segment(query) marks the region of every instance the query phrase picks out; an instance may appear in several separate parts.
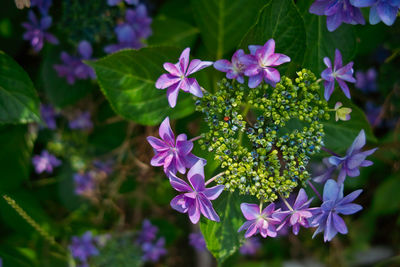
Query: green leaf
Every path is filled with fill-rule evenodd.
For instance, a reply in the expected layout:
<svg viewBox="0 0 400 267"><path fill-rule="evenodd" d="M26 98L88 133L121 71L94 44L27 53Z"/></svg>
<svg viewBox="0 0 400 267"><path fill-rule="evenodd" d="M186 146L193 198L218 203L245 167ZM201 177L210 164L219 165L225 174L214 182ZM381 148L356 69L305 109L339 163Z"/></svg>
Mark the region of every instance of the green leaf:
<svg viewBox="0 0 400 267"><path fill-rule="evenodd" d="M166 71L162 67L164 62L177 62L181 51L180 49L169 47L151 47L138 50L125 50L105 57L97 61L86 62L95 69L101 89L116 113L127 119L146 125L157 125L169 115L171 119L182 118L194 112L194 106L192 98L186 93L180 92L177 105L174 109L169 107L166 95L166 90L159 90L155 88L155 83L159 76Z"/></svg>
<svg viewBox="0 0 400 267"><path fill-rule="evenodd" d="M31 154L33 146L33 137L28 134L28 125L5 125L0 127L0 145L1 149L0 158L0 168L2 171L2 176L0 180L0 191L7 191L16 188L21 185L22 182L28 180L29 172L31 164Z"/></svg>
<svg viewBox="0 0 400 267"><path fill-rule="evenodd" d="M213 205L220 218L220 222L215 222L202 217L200 224L200 228L206 242L208 250L212 253L219 263L221 263L238 250L241 244L244 240L244 232L239 233L237 232L240 227L245 221L245 220L240 209L240 204L245 201L245 197L241 196L237 193L232 193L224 192L217 200L213 201Z"/></svg>
<svg viewBox="0 0 400 267"><path fill-rule="evenodd" d="M338 153L346 151L350 146L353 142L356 137L362 129L364 129L368 141L374 143L378 142L372 131L372 129L363 111L350 100L345 97L339 88L336 89L329 102L332 106L329 108L333 108L334 103L338 102L342 102L344 107L348 107L352 109L350 121L335 121L335 113L333 112L330 113L331 117L329 121L323 122L324 126L324 130L326 134L324 138L325 144L326 147Z"/></svg>
<svg viewBox="0 0 400 267"><path fill-rule="evenodd" d="M297 4L302 15L305 23L307 35L307 45L306 50L300 50L301 54L305 54L303 67L311 70L317 74L321 73L326 68L323 62L323 57L329 57L332 59L336 48L340 50L342 54L345 63L349 61L354 57L357 48L356 39L353 27L353 25L349 25L343 24L333 32L328 32L326 24L326 16L320 16L309 13L309 8L314 1L315 0L305 0L297 2L299 3Z"/></svg>
<svg viewBox="0 0 400 267"><path fill-rule="evenodd" d="M44 57L43 62L41 66L41 84L47 96L49 101L56 107L63 108L69 105L75 104L79 100L86 96L94 87L92 81L88 80L76 80L73 85L67 83L66 79L63 77L59 77L57 73L54 68L54 64L62 64L61 59L60 61L61 48L57 47L50 47L44 51Z"/></svg>
<svg viewBox="0 0 400 267"><path fill-rule="evenodd" d="M152 24L152 28L153 34L148 40L148 44L153 46L158 45L173 45L180 48L191 47L194 43L198 35L199 30L193 26L187 23L182 21L161 16L153 20Z"/></svg>
<svg viewBox="0 0 400 267"><path fill-rule="evenodd" d="M374 214L379 215L385 215L393 213L398 213L400 209L400 194L398 193L400 189L400 174L395 174L384 179L374 194L374 197L372 203L372 210Z"/></svg>
<svg viewBox="0 0 400 267"><path fill-rule="evenodd" d="M35 90L33 84L28 75L14 60L3 52L0 51L0 123L21 123L38 122L40 121L39 108L39 99Z"/></svg>
<svg viewBox="0 0 400 267"><path fill-rule="evenodd" d="M291 58L291 63L281 66L284 68L289 68L292 72L299 69L304 57L304 53L300 52L305 50L306 46L306 35L304 22L296 6L292 0L283 0L279 1L269 1L269 3L263 7L258 17L256 24L250 29L241 42L240 47L247 50L248 45L264 45L265 42L272 38L276 41L276 52L285 54Z"/></svg>
<svg viewBox="0 0 400 267"><path fill-rule="evenodd" d="M258 12L265 3L264 1L258 0L237 0L233 1L225 0L191 0L194 18L201 31L203 41L209 51L215 59L220 59L226 54L238 46L239 42L250 26L254 23Z"/></svg>

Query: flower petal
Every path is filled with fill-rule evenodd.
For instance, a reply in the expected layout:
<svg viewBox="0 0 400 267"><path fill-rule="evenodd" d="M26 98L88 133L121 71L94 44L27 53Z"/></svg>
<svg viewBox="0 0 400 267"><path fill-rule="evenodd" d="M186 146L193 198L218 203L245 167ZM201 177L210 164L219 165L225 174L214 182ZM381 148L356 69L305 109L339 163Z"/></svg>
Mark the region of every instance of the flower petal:
<svg viewBox="0 0 400 267"><path fill-rule="evenodd" d="M242 212L244 216L247 220L253 220L258 218L260 214L260 209L258 205L257 204L243 203L240 206Z"/></svg>
<svg viewBox="0 0 400 267"><path fill-rule="evenodd" d="M170 73L172 75L170 76L175 76L179 79L180 76L184 74L180 72L180 70L175 66L177 65L168 62L163 64L164 69Z"/></svg>
<svg viewBox="0 0 400 267"><path fill-rule="evenodd" d="M170 203L171 207L179 212L184 213L186 213L192 201L192 200L185 198L186 197L182 194L173 198Z"/></svg>
<svg viewBox="0 0 400 267"><path fill-rule="evenodd" d="M210 200L215 200L223 191L225 187L224 185L219 185L209 188L205 188L203 192L204 195Z"/></svg>
<svg viewBox="0 0 400 267"><path fill-rule="evenodd" d="M176 146L175 145L175 137L170 125L169 117L166 117L159 127L159 133L160 137L172 147Z"/></svg>
<svg viewBox="0 0 400 267"><path fill-rule="evenodd" d="M212 65L214 63L210 61L202 61L198 59L193 59L190 63L188 70L186 75L188 76L200 70Z"/></svg>
<svg viewBox="0 0 400 267"><path fill-rule="evenodd" d="M155 85L157 89L164 89L170 87L179 83L180 79L170 74L162 74L157 80Z"/></svg>
<svg viewBox="0 0 400 267"><path fill-rule="evenodd" d="M214 66L214 68L222 72L226 72L232 69L232 63L229 61L225 59L221 59L221 60L216 61L213 66Z"/></svg>
<svg viewBox="0 0 400 267"><path fill-rule="evenodd" d="M332 213L332 218L333 224L335 228L339 233L343 234L347 234L348 231L345 223L343 219L335 213Z"/></svg>
<svg viewBox="0 0 400 267"><path fill-rule="evenodd" d="M218 215L214 209L211 202L210 201L204 194L200 193L199 195L198 193L198 198L200 210L203 215L210 220L218 222L220 221L220 219Z"/></svg>
<svg viewBox="0 0 400 267"><path fill-rule="evenodd" d="M174 174L173 173L169 173L168 175L171 186L176 190L180 192L192 192L193 190L185 181L179 178Z"/></svg>
<svg viewBox="0 0 400 267"><path fill-rule="evenodd" d="M203 191L205 186L204 175L204 167L203 162L199 160L196 164L195 163L191 169L190 167L190 169L187 176L189 181L194 189L199 192Z"/></svg>

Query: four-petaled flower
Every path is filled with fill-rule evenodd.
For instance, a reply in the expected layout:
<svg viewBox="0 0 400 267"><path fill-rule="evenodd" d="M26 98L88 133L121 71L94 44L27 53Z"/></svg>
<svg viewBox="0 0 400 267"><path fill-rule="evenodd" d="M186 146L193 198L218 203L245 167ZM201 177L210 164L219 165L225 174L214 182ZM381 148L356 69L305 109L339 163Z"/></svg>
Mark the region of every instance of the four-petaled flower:
<svg viewBox="0 0 400 267"><path fill-rule="evenodd" d="M36 173L39 174L45 172L49 173L50 174L52 173L54 168L59 166L61 165L61 161L51 154L46 150L43 150L40 155L35 155L32 160L32 162L35 168Z"/></svg>
<svg viewBox="0 0 400 267"><path fill-rule="evenodd" d="M215 211L210 200L215 200L222 192L224 188L224 185L218 185L210 188L206 188L204 174L204 165L202 161L198 161L188 172L187 176L191 186L190 186L183 180L177 177L173 173L169 173L169 177L171 185L174 189L180 192L186 192L179 195L172 199L170 204L172 208L182 213L188 213L190 219L193 224L196 224L199 220L201 214L210 220L219 222L221 220Z"/></svg>
<svg viewBox="0 0 400 267"><path fill-rule="evenodd" d="M190 48L185 48L179 57L179 62L175 64L169 63L164 63L164 69L170 73L168 74L162 74L156 82L156 89L167 89L167 96L169 104L172 108L176 106L177 99L180 88L185 92L188 92L198 97L202 97L203 95L202 91L200 86L195 78L188 78L188 76L196 72L213 64L213 62L207 61L202 61L198 59L194 59L189 63L189 58Z"/></svg>
<svg viewBox="0 0 400 267"><path fill-rule="evenodd" d="M319 232L324 232L324 241L331 241L334 236L338 233L345 234L348 232L346 225L344 221L338 214L349 215L353 214L363 209L359 204L350 203L353 201L361 194L362 190L357 190L351 193L345 197L343 197L343 184L336 183L334 180L330 179L326 183L324 187L323 196L323 203L320 208L317 209L316 215L313 219L312 226L318 226L318 227L313 236L313 239Z"/></svg>
<svg viewBox="0 0 400 267"><path fill-rule="evenodd" d="M243 83L244 81L244 72L246 68L245 62L247 62L248 55L247 57L242 49L238 49L233 55L230 62L227 60L223 59L219 60L214 63L214 68L222 72L226 72L226 77L229 79L236 79L239 83Z"/></svg>
<svg viewBox="0 0 400 267"><path fill-rule="evenodd" d="M369 20L371 24L376 24L382 21L387 25L390 26L395 22L400 6L400 0L350 0L351 4L357 7L371 7L369 16Z"/></svg>
<svg viewBox="0 0 400 267"><path fill-rule="evenodd" d="M325 80L324 85L325 89L324 96L327 101L328 101L335 88L335 80L336 80L347 98L351 98L349 89L345 81L353 83L357 82L353 76L353 61L344 66L343 67L342 56L340 52L337 48L335 51L335 56L334 65L332 65L331 60L327 57L324 58L324 63L328 68L321 73L321 77Z"/></svg>
<svg viewBox="0 0 400 267"><path fill-rule="evenodd" d="M244 74L249 77L248 87L253 88L258 86L264 78L264 81L274 87L280 80L280 75L279 71L273 68L287 62L290 62L290 58L283 54L275 53L275 42L273 39L269 39L263 46L254 45L250 45L249 48L251 55L250 57L242 57L246 67Z"/></svg>
<svg viewBox="0 0 400 267"><path fill-rule="evenodd" d="M341 169L338 178L338 183L343 183L347 175L350 177L355 177L360 175L359 167L365 167L370 166L374 163L372 161L366 160L366 157L374 153L378 149L376 148L362 152L361 150L366 143L366 138L364 130L361 130L351 146L346 152L346 156L342 157L336 156L331 156L329 159L329 163L337 167L341 165Z"/></svg>
<svg viewBox="0 0 400 267"><path fill-rule="evenodd" d="M187 140L186 134L181 134L177 136L176 140L173 132L170 126L169 117L167 117L161 124L159 128L159 135L162 140L159 139L152 136L147 137L147 140L153 148L155 155L151 161L151 166L164 166L164 171L167 175L171 172L175 174L177 171L183 174L186 172L186 168L191 168L197 161L201 160L206 165L206 161L195 156L191 152L193 148L193 143L191 140Z"/></svg>
<svg viewBox="0 0 400 267"><path fill-rule="evenodd" d="M265 208L261 211L260 207L256 204L242 203L240 207L244 216L248 220L239 228L238 233L246 229L245 238L248 238L258 233L260 233L262 237L266 238L268 236L273 237L277 237L277 232L276 225L280 224L286 215L286 214L279 210L281 209L275 210L275 204L273 203L270 204Z"/></svg>
<svg viewBox="0 0 400 267"><path fill-rule="evenodd" d="M310 227L309 222L313 214L317 208L309 208L310 203L311 203L313 198L309 199L304 189L301 188L293 205L291 210L282 212L290 215L284 220L284 222L278 227L278 231L285 226L288 225L292 226L292 230L293 234L297 235L300 229L300 226L306 228Z"/></svg>
<svg viewBox="0 0 400 267"><path fill-rule="evenodd" d="M318 15L323 15L327 16L327 27L329 31L333 31L337 29L343 22L349 24L365 24L365 20L362 14L360 9L354 6L347 0L317 0L310 6L309 12Z"/></svg>
<svg viewBox="0 0 400 267"><path fill-rule="evenodd" d="M36 16L33 11L29 11L28 16L29 22L22 23L22 25L27 31L24 33L23 38L25 40L29 40L35 52L39 52L43 47L45 41L54 44L58 44L58 39L54 35L47 32L50 27L52 23L52 18L49 16L45 16L39 20Z"/></svg>
<svg viewBox="0 0 400 267"><path fill-rule="evenodd" d="M347 121L351 119L350 114L352 111L352 109L351 108L341 107L344 105L340 102L337 102L335 105L334 109L335 111L335 119L336 121L340 120Z"/></svg>

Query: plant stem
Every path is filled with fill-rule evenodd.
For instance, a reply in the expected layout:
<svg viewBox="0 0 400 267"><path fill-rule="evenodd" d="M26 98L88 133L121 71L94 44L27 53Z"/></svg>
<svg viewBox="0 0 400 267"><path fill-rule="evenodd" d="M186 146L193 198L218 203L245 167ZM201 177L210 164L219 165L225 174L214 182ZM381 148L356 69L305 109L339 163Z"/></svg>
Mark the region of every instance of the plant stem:
<svg viewBox="0 0 400 267"><path fill-rule="evenodd" d="M206 181L208 182L205 183L205 187L206 186L212 182L219 177L225 174L225 172L222 172L213 177Z"/></svg>
<svg viewBox="0 0 400 267"><path fill-rule="evenodd" d="M326 152L333 155L334 156L340 157L340 155L339 155L327 148L322 146L321 149Z"/></svg>
<svg viewBox="0 0 400 267"><path fill-rule="evenodd" d="M193 142L198 140L202 138L202 136L200 135L198 136L193 138L189 140L189 141Z"/></svg>
<svg viewBox="0 0 400 267"><path fill-rule="evenodd" d="M312 184L310 180L307 181L308 184L312 189L317 196L322 202L323 200L320 194L316 189L313 184Z"/></svg>
<svg viewBox="0 0 400 267"><path fill-rule="evenodd" d="M293 211L293 208L292 207L287 201L281 194L279 194L282 200L286 206L287 206L290 211Z"/></svg>

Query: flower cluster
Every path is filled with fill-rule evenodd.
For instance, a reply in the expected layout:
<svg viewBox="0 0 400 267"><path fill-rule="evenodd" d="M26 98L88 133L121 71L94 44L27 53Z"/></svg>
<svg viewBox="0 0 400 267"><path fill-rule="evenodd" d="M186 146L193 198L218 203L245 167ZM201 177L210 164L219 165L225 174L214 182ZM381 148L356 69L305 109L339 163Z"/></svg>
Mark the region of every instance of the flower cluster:
<svg viewBox="0 0 400 267"><path fill-rule="evenodd" d="M144 220L142 225L142 229L139 234L136 240L136 243L141 246L142 252L143 253L142 260L145 262L150 262L154 263L159 261L161 257L165 256L167 254L167 250L165 248L165 238L161 237L156 241L156 236L158 231L157 227L151 224L150 220Z"/></svg>
<svg viewBox="0 0 400 267"><path fill-rule="evenodd" d="M323 15L327 17L327 27L329 31L335 31L342 23L351 24L365 24L365 20L361 11L360 8L366 7L370 7L369 20L371 24L376 24L382 21L389 26L393 25L400 7L400 1L396 0L317 0L310 6L309 12L321 16Z"/></svg>
<svg viewBox="0 0 400 267"><path fill-rule="evenodd" d="M36 173L39 174L46 172L50 174L53 173L53 169L61 165L61 161L47 151L48 150L43 150L40 155L36 155L32 158L32 162L34 166Z"/></svg>
<svg viewBox="0 0 400 267"><path fill-rule="evenodd" d="M76 236L72 237L69 247L70 252L73 258L79 261L79 265L77 266L84 267L89 266L88 261L90 257L96 256L99 254L99 250L97 248L95 244L96 239L93 237L91 232L89 230L80 237Z"/></svg>

